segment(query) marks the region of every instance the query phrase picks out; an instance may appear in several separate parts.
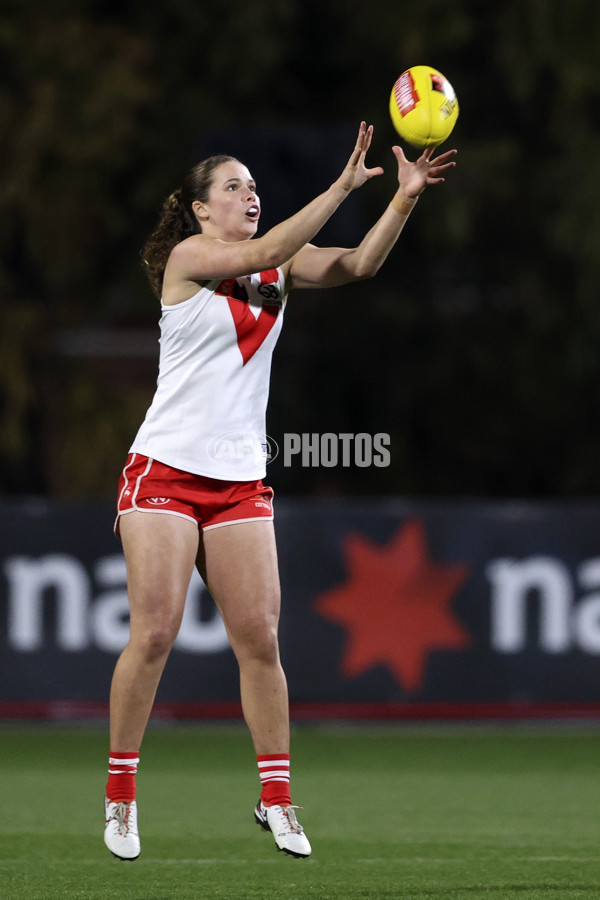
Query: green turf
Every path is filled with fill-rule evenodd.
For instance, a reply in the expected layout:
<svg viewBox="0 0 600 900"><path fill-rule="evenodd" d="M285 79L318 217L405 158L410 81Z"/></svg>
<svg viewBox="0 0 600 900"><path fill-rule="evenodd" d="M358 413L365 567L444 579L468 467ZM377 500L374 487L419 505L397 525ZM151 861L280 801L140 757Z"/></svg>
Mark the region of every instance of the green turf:
<svg viewBox="0 0 600 900"><path fill-rule="evenodd" d="M294 800L306 806L300 817L314 846L310 860L295 860L275 851L272 838L252 823L252 809L258 794L258 779L249 738L241 728L152 727L146 738L138 782L143 853L134 864L113 859L102 844L102 811L107 749L105 729L60 727L34 729L0 725L0 763L2 774L0 833L0 900L57 900L61 898L160 900L281 900L379 898L466 900L516 898L564 900L600 897L600 731L591 729L461 728L297 728L294 733L293 772Z"/></svg>

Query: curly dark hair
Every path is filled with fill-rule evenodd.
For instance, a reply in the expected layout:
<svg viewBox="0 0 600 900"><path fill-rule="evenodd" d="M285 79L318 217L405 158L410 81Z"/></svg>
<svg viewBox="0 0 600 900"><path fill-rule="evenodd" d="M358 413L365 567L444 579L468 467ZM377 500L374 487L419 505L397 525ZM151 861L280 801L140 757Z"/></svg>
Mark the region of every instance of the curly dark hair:
<svg viewBox="0 0 600 900"><path fill-rule="evenodd" d="M157 297L161 298L164 272L169 256L174 246L192 234L201 233L201 227L192 210L192 203L197 200L206 203L212 182L215 169L225 162L238 162L237 158L226 155L215 155L204 160L192 168L184 178L181 188L175 191L164 201L158 224L146 242L141 252L142 262L153 291Z"/></svg>

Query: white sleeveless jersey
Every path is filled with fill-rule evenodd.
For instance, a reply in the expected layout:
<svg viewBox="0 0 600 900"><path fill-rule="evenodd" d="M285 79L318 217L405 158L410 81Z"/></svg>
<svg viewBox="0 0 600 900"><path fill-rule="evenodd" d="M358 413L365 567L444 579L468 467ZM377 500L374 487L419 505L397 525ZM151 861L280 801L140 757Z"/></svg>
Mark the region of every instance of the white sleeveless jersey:
<svg viewBox="0 0 600 900"><path fill-rule="evenodd" d="M226 481L249 481L264 477L269 453L265 425L272 354L280 332L286 298L284 278L280 268L253 275L210 282L191 298L173 306L162 305L159 370L156 393L130 450L188 472Z"/></svg>

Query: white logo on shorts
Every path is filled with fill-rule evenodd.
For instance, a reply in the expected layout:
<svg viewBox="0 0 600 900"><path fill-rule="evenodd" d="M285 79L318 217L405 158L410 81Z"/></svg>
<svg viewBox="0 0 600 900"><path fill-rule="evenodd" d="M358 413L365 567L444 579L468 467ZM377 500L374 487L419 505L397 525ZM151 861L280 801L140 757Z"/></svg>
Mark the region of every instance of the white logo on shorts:
<svg viewBox="0 0 600 900"><path fill-rule="evenodd" d="M154 497L152 498L148 498L148 502L154 505L163 505L169 502L170 502L170 498L158 497Z"/></svg>

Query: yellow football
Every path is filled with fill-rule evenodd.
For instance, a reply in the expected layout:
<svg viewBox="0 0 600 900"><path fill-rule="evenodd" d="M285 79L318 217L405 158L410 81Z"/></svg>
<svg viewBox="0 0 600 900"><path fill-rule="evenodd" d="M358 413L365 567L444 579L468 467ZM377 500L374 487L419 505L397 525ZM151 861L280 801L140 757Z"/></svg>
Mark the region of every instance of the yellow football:
<svg viewBox="0 0 600 900"><path fill-rule="evenodd" d="M390 99L390 115L395 129L403 140L416 147L423 148L439 145L447 139L455 126L459 112L459 106L455 91L446 77L439 71L429 66L422 65L412 67L401 74L392 88Z"/></svg>

